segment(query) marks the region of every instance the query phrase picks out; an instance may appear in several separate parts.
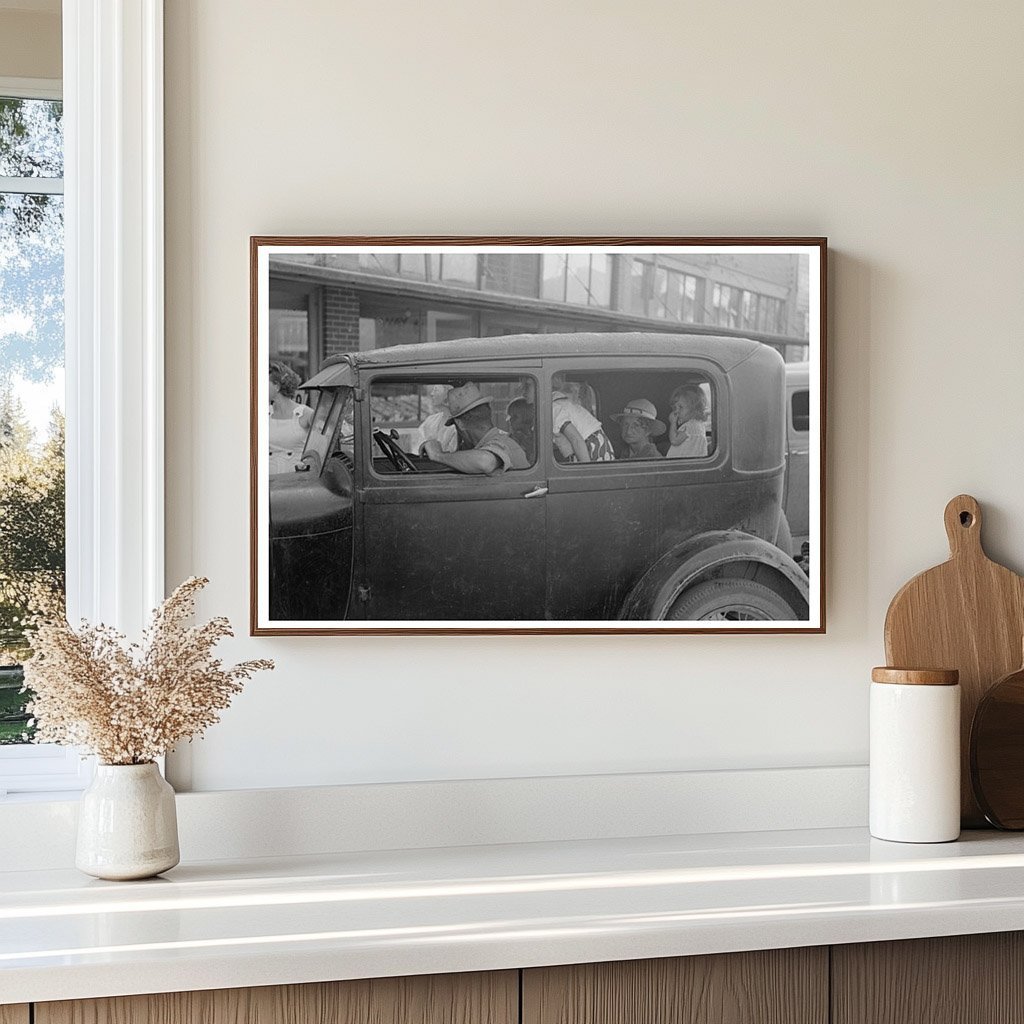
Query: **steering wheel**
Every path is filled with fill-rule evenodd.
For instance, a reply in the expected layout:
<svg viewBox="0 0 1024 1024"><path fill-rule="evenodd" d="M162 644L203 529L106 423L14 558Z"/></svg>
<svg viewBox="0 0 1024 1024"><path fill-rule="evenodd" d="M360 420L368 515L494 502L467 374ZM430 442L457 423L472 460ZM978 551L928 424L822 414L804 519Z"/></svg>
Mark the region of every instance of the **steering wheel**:
<svg viewBox="0 0 1024 1024"><path fill-rule="evenodd" d="M396 470L401 473L418 472L418 468L393 438L379 430L375 430L373 434L374 440Z"/></svg>

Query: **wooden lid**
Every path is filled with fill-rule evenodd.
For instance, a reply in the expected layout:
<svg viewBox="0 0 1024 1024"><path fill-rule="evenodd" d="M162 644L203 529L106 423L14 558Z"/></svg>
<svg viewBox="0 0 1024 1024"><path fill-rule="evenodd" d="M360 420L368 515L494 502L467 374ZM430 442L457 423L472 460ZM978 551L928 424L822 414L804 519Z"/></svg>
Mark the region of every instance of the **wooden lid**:
<svg viewBox="0 0 1024 1024"><path fill-rule="evenodd" d="M887 667L874 667L872 671L872 681L878 683L897 684L932 685L956 685L959 680L959 672L955 669L938 669L934 668L906 669Z"/></svg>

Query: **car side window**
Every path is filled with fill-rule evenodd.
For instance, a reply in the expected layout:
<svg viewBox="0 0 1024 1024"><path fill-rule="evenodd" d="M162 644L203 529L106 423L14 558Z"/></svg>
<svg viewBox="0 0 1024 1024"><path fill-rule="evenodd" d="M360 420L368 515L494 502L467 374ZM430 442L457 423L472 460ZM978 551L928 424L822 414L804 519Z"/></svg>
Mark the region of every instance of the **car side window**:
<svg viewBox="0 0 1024 1024"><path fill-rule="evenodd" d="M377 378L370 385L372 468L377 475L388 476L403 472L454 474L473 472L471 459L445 461L445 456L460 452L485 451L494 453L502 471L513 472L533 467L537 456L536 380L529 375L504 376Z"/></svg>
<svg viewBox="0 0 1024 1024"><path fill-rule="evenodd" d="M799 390L792 393L791 404L791 415L794 432L808 432L810 427L809 390Z"/></svg>
<svg viewBox="0 0 1024 1024"><path fill-rule="evenodd" d="M683 370L591 369L581 366L559 371L552 376L552 444L555 461L565 464L628 460L701 459L711 456L716 448L714 387L707 375Z"/></svg>

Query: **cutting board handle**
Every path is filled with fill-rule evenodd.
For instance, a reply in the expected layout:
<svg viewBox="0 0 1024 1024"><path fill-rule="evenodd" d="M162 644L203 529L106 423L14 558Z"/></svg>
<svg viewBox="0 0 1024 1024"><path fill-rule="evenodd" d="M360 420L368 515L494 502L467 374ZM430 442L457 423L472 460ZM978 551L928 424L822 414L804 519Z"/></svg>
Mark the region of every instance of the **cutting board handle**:
<svg viewBox="0 0 1024 1024"><path fill-rule="evenodd" d="M984 558L981 540L982 515L980 505L973 496L962 494L953 498L947 505L944 512L944 522L949 544L951 557L963 556Z"/></svg>

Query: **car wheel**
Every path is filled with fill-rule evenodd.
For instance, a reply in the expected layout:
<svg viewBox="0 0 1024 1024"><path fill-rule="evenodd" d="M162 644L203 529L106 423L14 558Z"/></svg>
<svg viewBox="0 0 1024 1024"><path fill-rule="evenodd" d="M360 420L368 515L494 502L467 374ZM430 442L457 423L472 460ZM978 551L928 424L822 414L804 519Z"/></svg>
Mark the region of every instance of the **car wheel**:
<svg viewBox="0 0 1024 1024"><path fill-rule="evenodd" d="M786 599L764 584L752 580L737 578L724 578L704 581L683 592L670 607L664 618L675 621L768 621L797 620L802 616L790 606Z"/></svg>

